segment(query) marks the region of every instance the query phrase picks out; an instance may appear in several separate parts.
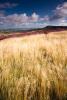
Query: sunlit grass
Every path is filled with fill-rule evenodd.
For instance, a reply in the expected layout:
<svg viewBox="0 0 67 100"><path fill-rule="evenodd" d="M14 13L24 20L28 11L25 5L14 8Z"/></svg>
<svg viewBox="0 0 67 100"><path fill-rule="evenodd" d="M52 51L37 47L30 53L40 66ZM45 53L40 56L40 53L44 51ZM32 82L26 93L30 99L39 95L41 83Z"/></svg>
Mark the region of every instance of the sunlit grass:
<svg viewBox="0 0 67 100"><path fill-rule="evenodd" d="M53 34L53 33L46 35L44 34L40 35L24 36L26 37L14 38L6 39L2 41L0 41L0 100L67 100L67 34L66 34L67 32L61 32L58 34Z"/></svg>

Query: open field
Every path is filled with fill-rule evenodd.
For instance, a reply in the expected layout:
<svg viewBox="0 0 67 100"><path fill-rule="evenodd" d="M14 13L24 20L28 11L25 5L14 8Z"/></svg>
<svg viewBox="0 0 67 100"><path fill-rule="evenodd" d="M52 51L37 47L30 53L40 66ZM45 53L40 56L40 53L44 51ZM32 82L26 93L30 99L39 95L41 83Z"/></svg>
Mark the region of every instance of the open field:
<svg viewBox="0 0 67 100"><path fill-rule="evenodd" d="M23 37L17 37L5 39L1 41L0 42L0 100L67 100L67 31L63 31L61 32L52 32L49 34L43 34L31 35Z"/></svg>

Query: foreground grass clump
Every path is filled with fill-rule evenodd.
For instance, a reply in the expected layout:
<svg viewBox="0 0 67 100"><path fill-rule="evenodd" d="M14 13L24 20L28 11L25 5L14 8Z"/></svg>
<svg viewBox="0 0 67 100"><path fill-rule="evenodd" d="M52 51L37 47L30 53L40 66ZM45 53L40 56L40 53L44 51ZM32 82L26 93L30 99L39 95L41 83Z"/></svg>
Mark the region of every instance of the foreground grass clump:
<svg viewBox="0 0 67 100"><path fill-rule="evenodd" d="M18 38L8 39L1 41L0 42L0 100L67 100L67 34L66 34L67 32L62 32L57 35L52 33L47 35L41 34L43 35L35 35Z"/></svg>

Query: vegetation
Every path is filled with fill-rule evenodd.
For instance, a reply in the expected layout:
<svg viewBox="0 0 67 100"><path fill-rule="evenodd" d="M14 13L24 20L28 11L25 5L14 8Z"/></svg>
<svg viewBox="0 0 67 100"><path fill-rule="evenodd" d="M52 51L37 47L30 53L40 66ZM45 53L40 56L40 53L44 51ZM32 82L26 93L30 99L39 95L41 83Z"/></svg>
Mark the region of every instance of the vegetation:
<svg viewBox="0 0 67 100"><path fill-rule="evenodd" d="M23 37L6 39L2 41L0 41L0 100L67 100L67 31L65 32L60 32L56 34L53 33L45 35L46 34L27 36Z"/></svg>

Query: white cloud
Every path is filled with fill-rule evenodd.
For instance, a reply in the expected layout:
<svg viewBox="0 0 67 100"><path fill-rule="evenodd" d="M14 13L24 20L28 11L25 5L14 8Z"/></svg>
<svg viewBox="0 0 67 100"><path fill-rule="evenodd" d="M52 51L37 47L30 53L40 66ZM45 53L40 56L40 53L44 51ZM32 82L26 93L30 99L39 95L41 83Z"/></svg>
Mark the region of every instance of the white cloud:
<svg viewBox="0 0 67 100"><path fill-rule="evenodd" d="M49 19L50 23L53 23L55 26L55 24L58 25L67 25L67 2L65 2L62 4L57 6L55 10L54 9L54 13Z"/></svg>
<svg viewBox="0 0 67 100"><path fill-rule="evenodd" d="M25 24L28 20L28 15L27 17L26 13L22 14L19 14L21 15L17 14L9 15L5 17L7 21L13 23L20 24L25 22Z"/></svg>
<svg viewBox="0 0 67 100"><path fill-rule="evenodd" d="M67 20L65 18L61 18L59 21L59 25L66 26L67 26Z"/></svg>
<svg viewBox="0 0 67 100"><path fill-rule="evenodd" d="M67 16L67 2L63 3L62 5L58 5L54 11L54 15L52 16L51 16L50 20L55 20L63 18L66 18Z"/></svg>
<svg viewBox="0 0 67 100"><path fill-rule="evenodd" d="M67 16L67 2L64 3L64 4L57 6L56 11L56 13L62 17Z"/></svg>
<svg viewBox="0 0 67 100"><path fill-rule="evenodd" d="M31 19L33 22L37 22L39 19L39 15L38 15L34 12L31 17Z"/></svg>
<svg viewBox="0 0 67 100"><path fill-rule="evenodd" d="M38 20L43 21L44 21L48 22L49 20L49 16L47 15L43 17L42 17Z"/></svg>

